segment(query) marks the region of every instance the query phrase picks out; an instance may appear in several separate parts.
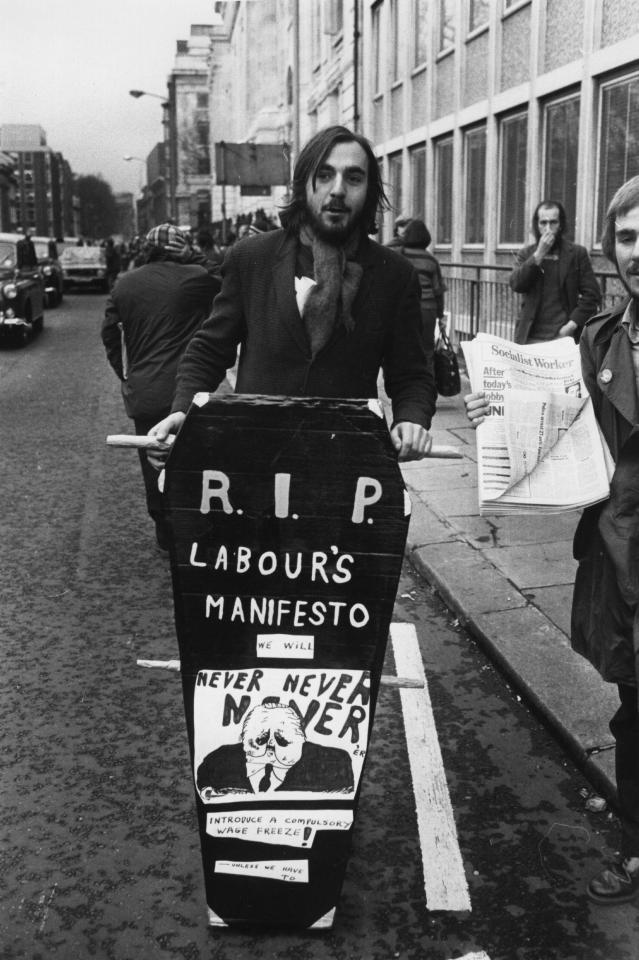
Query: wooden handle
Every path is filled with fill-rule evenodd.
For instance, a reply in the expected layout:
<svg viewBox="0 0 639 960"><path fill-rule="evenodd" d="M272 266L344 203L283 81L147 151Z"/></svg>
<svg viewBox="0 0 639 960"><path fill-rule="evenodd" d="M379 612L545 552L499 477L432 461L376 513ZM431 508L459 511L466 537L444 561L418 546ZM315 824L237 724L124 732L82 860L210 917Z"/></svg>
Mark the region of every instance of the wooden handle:
<svg viewBox="0 0 639 960"><path fill-rule="evenodd" d="M450 459L462 459L463 455L458 447L446 445L437 445L433 444L428 452L423 459L437 458Z"/></svg>
<svg viewBox="0 0 639 960"><path fill-rule="evenodd" d="M379 682L383 686L398 688L423 688L424 684L423 680L389 675L382 675ZM156 661L139 659L136 661L138 666L155 669L165 670L173 672L179 672L181 668L180 661L178 660Z"/></svg>
<svg viewBox="0 0 639 960"><path fill-rule="evenodd" d="M115 447L125 448L146 449L155 449L164 450L170 447L175 439L174 435L170 435L165 441L160 441L153 437L145 435L108 435L106 439L107 445Z"/></svg>
<svg viewBox="0 0 639 960"><path fill-rule="evenodd" d="M120 448L153 449L165 450L173 444L175 436L170 434L164 442L146 435L121 435L108 435L106 439L107 445ZM460 459L464 456L457 447L445 445L433 445L423 459L429 458Z"/></svg>

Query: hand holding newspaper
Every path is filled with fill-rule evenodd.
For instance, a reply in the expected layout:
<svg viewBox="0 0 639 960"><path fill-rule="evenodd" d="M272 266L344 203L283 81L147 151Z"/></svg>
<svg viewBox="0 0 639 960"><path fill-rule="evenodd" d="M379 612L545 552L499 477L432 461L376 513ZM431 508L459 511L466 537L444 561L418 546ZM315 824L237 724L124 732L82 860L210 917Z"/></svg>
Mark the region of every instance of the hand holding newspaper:
<svg viewBox="0 0 639 960"><path fill-rule="evenodd" d="M473 341L461 342L473 392L483 391L489 403L490 414L477 430L480 515L555 513L577 509L607 498L614 464L595 418L591 400L582 377L578 347L570 337L539 344L520 345L480 332Z"/></svg>

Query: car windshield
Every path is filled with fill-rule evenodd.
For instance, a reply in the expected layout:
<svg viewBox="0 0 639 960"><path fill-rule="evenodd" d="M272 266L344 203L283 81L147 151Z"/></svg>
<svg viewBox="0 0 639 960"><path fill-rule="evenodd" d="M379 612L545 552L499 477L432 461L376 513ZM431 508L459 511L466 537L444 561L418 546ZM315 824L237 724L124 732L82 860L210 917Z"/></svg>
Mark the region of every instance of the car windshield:
<svg viewBox="0 0 639 960"><path fill-rule="evenodd" d="M9 268L15 268L16 264L16 246L10 242L0 241L0 267Z"/></svg>
<svg viewBox="0 0 639 960"><path fill-rule="evenodd" d="M34 246L36 253L37 259L44 259L50 257L49 250L49 246L48 241L33 241Z"/></svg>
<svg viewBox="0 0 639 960"><path fill-rule="evenodd" d="M81 247L66 247L60 256L61 262L68 263L106 263L104 248L96 247L83 246Z"/></svg>

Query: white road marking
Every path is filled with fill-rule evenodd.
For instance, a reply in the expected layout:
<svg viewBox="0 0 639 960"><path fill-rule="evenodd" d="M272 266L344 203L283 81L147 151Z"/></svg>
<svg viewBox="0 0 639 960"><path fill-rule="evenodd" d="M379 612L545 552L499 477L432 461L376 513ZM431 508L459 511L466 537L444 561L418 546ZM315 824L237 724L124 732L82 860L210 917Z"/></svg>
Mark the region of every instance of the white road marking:
<svg viewBox="0 0 639 960"><path fill-rule="evenodd" d="M490 960L490 958L485 952L481 951L482 952L475 952L462 956L459 960Z"/></svg>
<svg viewBox="0 0 639 960"><path fill-rule="evenodd" d="M422 689L401 689L400 693L416 807L418 828L422 856L427 906L428 910L471 911L471 904L439 743L415 628L413 624L393 623L390 631L397 673L425 680Z"/></svg>

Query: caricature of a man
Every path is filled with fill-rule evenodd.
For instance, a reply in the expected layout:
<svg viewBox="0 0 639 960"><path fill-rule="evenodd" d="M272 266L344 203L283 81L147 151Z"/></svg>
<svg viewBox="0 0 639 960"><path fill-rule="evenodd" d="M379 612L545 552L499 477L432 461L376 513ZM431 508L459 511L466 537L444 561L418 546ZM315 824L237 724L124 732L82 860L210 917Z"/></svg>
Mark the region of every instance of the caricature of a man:
<svg viewBox="0 0 639 960"><path fill-rule="evenodd" d="M279 698L269 697L246 714L241 733L241 742L221 746L207 755L199 766L197 772L197 786L202 799L206 802L216 796L232 793L266 794L278 791L297 791L349 793L353 791L353 774L351 760L347 751L318 744L307 740L298 713L289 705L280 703Z"/></svg>

